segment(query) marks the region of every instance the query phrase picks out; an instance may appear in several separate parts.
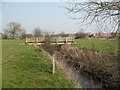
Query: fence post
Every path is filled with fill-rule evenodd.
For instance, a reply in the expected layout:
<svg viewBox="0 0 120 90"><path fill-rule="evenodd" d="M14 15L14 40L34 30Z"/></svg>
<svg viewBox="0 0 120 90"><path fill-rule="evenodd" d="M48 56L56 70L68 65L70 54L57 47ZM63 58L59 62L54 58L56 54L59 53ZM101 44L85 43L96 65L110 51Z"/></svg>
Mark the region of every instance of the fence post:
<svg viewBox="0 0 120 90"><path fill-rule="evenodd" d="M66 36L65 41L67 44L67 38Z"/></svg>
<svg viewBox="0 0 120 90"><path fill-rule="evenodd" d="M74 43L74 40L72 36L72 43Z"/></svg>
<svg viewBox="0 0 120 90"><path fill-rule="evenodd" d="M57 38L55 38L56 45L58 43Z"/></svg>
<svg viewBox="0 0 120 90"><path fill-rule="evenodd" d="M28 38L26 36L26 42L25 43L29 42L28 41Z"/></svg>
<svg viewBox="0 0 120 90"><path fill-rule="evenodd" d="M57 45L59 42L59 37L57 40Z"/></svg>
<svg viewBox="0 0 120 90"><path fill-rule="evenodd" d="M53 57L52 61L53 65L53 75L55 72L55 63L54 54Z"/></svg>
<svg viewBox="0 0 120 90"><path fill-rule="evenodd" d="M31 42L31 38L29 38L29 42Z"/></svg>
<svg viewBox="0 0 120 90"><path fill-rule="evenodd" d="M36 38L36 43L38 43L38 38Z"/></svg>

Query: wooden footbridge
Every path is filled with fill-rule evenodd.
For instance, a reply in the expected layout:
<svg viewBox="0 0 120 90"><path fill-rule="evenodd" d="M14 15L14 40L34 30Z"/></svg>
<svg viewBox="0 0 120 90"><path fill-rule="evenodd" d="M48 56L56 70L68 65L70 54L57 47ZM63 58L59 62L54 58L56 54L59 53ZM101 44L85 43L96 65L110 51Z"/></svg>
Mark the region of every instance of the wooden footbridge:
<svg viewBox="0 0 120 90"><path fill-rule="evenodd" d="M50 43L53 44L75 44L74 38L72 37L52 37L54 38L50 38ZM24 43L29 44L37 44L38 45L45 44L46 41L45 37L33 37L29 38L26 38L26 42Z"/></svg>

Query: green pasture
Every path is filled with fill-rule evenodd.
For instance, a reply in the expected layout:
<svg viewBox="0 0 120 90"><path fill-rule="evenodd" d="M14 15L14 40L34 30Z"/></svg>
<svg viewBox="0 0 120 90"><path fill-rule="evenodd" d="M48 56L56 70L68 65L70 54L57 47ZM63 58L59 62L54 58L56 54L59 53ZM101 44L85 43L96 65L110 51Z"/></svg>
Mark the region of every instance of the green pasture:
<svg viewBox="0 0 120 90"><path fill-rule="evenodd" d="M2 83L2 87L5 88L73 88L77 86L72 82L74 81L68 80L68 79L66 75L60 70L56 69L56 73L54 74L52 74L52 65L51 61L48 57L47 55L46 55L41 51L35 48L34 46L30 45L24 45L20 44L25 42L26 41L22 40L3 40L2 43L3 43L2 48ZM39 58L36 57L39 56Z"/></svg>
<svg viewBox="0 0 120 90"><path fill-rule="evenodd" d="M108 40L101 40L97 39L99 40L95 39L77 39L75 40L76 44L72 44L72 46L80 47L84 47L91 50L97 50L110 53L117 53L118 51L118 41Z"/></svg>

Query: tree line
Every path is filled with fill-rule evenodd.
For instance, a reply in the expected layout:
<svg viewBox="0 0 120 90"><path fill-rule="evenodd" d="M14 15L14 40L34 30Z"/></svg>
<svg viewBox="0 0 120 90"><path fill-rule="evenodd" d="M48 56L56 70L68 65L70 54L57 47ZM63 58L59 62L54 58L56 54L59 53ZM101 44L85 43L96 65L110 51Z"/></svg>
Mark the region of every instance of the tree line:
<svg viewBox="0 0 120 90"><path fill-rule="evenodd" d="M75 38L73 39L77 39L88 38L97 37L101 38L102 37L101 34L103 32L96 33L96 37L93 33L89 35L88 33L85 33L83 29L81 29L77 32L73 34L67 34L63 31L57 34L54 34L54 32L50 32L42 30L39 28L35 28L32 32L31 34L26 33L26 30L22 27L20 23L16 22L11 22L8 24L7 25L3 30L3 33L0 33L2 35L2 39L25 39L26 37L30 38L28 37L44 37L42 36L49 37L67 37L71 36ZM116 33L111 33L111 36L107 37L109 39L115 38L119 35L116 35Z"/></svg>
<svg viewBox="0 0 120 90"><path fill-rule="evenodd" d="M20 23L16 22L11 22L8 24L7 25L3 30L3 33L0 33L2 35L2 39L25 39L27 37L32 37L30 36L38 37L43 35L42 32L43 31L39 28L35 28L32 33L33 34L29 34L25 32L27 31L22 27Z"/></svg>
<svg viewBox="0 0 120 90"><path fill-rule="evenodd" d="M57 34L54 34L54 32L50 32L46 31L46 32L42 30L39 28L35 28L32 32L31 34L26 33L26 32L25 28L22 27L20 23L16 22L11 22L8 24L7 25L3 30L3 33L0 33L2 35L2 39L25 39L27 37L35 37L48 36L59 37L57 36L62 37L68 37L69 35L70 34L65 34L65 32L63 32L63 31ZM79 37L83 38L87 35L83 32L79 32L81 31L78 32L75 34L76 38Z"/></svg>

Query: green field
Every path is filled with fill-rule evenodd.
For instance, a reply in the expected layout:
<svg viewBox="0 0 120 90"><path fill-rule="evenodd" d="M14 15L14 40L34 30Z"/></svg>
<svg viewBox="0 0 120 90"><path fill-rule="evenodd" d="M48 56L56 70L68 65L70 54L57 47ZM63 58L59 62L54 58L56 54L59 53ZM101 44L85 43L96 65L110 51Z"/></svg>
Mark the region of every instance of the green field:
<svg viewBox="0 0 120 90"><path fill-rule="evenodd" d="M89 39L77 39L75 40L76 44L74 44L71 46L84 47L91 50L97 50L110 53L117 53L118 51L118 41L108 40L103 40Z"/></svg>
<svg viewBox="0 0 120 90"><path fill-rule="evenodd" d="M47 55L43 54L40 50L39 53L34 46L22 45L19 44L25 42L22 40L3 40L3 43L2 50L3 48L2 55L3 53L2 58L3 58L2 63L2 82L3 88L73 88L77 86L72 82L74 81L68 80L67 76L63 74L62 70L57 69L55 74L52 74L52 65L50 60ZM36 57L39 56L39 58Z"/></svg>

